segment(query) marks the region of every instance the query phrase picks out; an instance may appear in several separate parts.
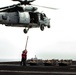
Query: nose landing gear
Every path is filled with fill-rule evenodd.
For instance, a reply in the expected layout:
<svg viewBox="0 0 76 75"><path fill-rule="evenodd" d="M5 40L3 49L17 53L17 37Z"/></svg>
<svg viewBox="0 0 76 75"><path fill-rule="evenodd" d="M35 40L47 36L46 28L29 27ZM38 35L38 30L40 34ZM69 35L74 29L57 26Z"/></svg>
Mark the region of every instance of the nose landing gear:
<svg viewBox="0 0 76 75"><path fill-rule="evenodd" d="M50 28L50 25L46 26L49 28Z"/></svg>

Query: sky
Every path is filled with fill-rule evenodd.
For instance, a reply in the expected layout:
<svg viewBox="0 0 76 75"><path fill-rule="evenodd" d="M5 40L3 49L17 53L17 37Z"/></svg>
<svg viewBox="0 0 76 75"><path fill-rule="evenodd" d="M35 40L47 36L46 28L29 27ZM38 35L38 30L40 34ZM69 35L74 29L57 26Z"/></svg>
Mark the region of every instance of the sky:
<svg viewBox="0 0 76 75"><path fill-rule="evenodd" d="M46 26L44 31L41 31L40 28L33 28L29 30L27 34L24 34L23 31L24 28L16 27L7 27L1 24L0 25L0 59L12 59L21 60L21 54L24 49L25 49L25 45L27 37L28 35L29 37L28 43L27 47L28 53L27 59L34 58L36 54L37 58L42 59L69 59L76 60L76 0L46 0L48 1L44 0L36 0L36 1L31 4L33 4L45 6L50 7L58 8L58 10L47 9L45 8L38 7L38 11L43 12L47 15L47 17L51 19L50 22L51 27L49 30ZM1 0L0 3L0 7L11 5L15 3L16 2L14 2L10 0Z"/></svg>

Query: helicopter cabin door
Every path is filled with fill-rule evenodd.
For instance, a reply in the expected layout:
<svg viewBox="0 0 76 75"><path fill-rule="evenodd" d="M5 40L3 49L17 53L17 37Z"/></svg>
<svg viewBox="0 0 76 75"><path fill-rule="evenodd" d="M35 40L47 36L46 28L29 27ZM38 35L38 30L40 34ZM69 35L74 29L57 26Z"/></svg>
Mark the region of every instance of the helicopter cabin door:
<svg viewBox="0 0 76 75"><path fill-rule="evenodd" d="M30 22L30 17L28 12L19 12L19 23L22 24L29 24Z"/></svg>
<svg viewBox="0 0 76 75"><path fill-rule="evenodd" d="M38 14L34 12L29 12L30 18L30 23L36 23L37 25L38 21Z"/></svg>

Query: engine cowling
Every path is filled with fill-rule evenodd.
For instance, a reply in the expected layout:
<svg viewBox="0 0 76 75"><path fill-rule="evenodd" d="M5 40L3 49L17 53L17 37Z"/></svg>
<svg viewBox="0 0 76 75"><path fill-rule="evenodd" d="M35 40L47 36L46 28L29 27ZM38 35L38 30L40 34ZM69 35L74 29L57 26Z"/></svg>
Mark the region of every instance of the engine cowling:
<svg viewBox="0 0 76 75"><path fill-rule="evenodd" d="M36 11L38 9L36 7L28 6L27 5L24 9L24 11Z"/></svg>

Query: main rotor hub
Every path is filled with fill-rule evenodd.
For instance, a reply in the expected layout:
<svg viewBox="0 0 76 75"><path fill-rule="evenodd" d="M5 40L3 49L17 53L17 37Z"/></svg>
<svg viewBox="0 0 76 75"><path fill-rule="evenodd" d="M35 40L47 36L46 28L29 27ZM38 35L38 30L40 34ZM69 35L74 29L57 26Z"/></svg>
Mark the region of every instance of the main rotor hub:
<svg viewBox="0 0 76 75"><path fill-rule="evenodd" d="M18 1L22 4L27 5L32 5L30 3L36 0L11 0L14 1Z"/></svg>

